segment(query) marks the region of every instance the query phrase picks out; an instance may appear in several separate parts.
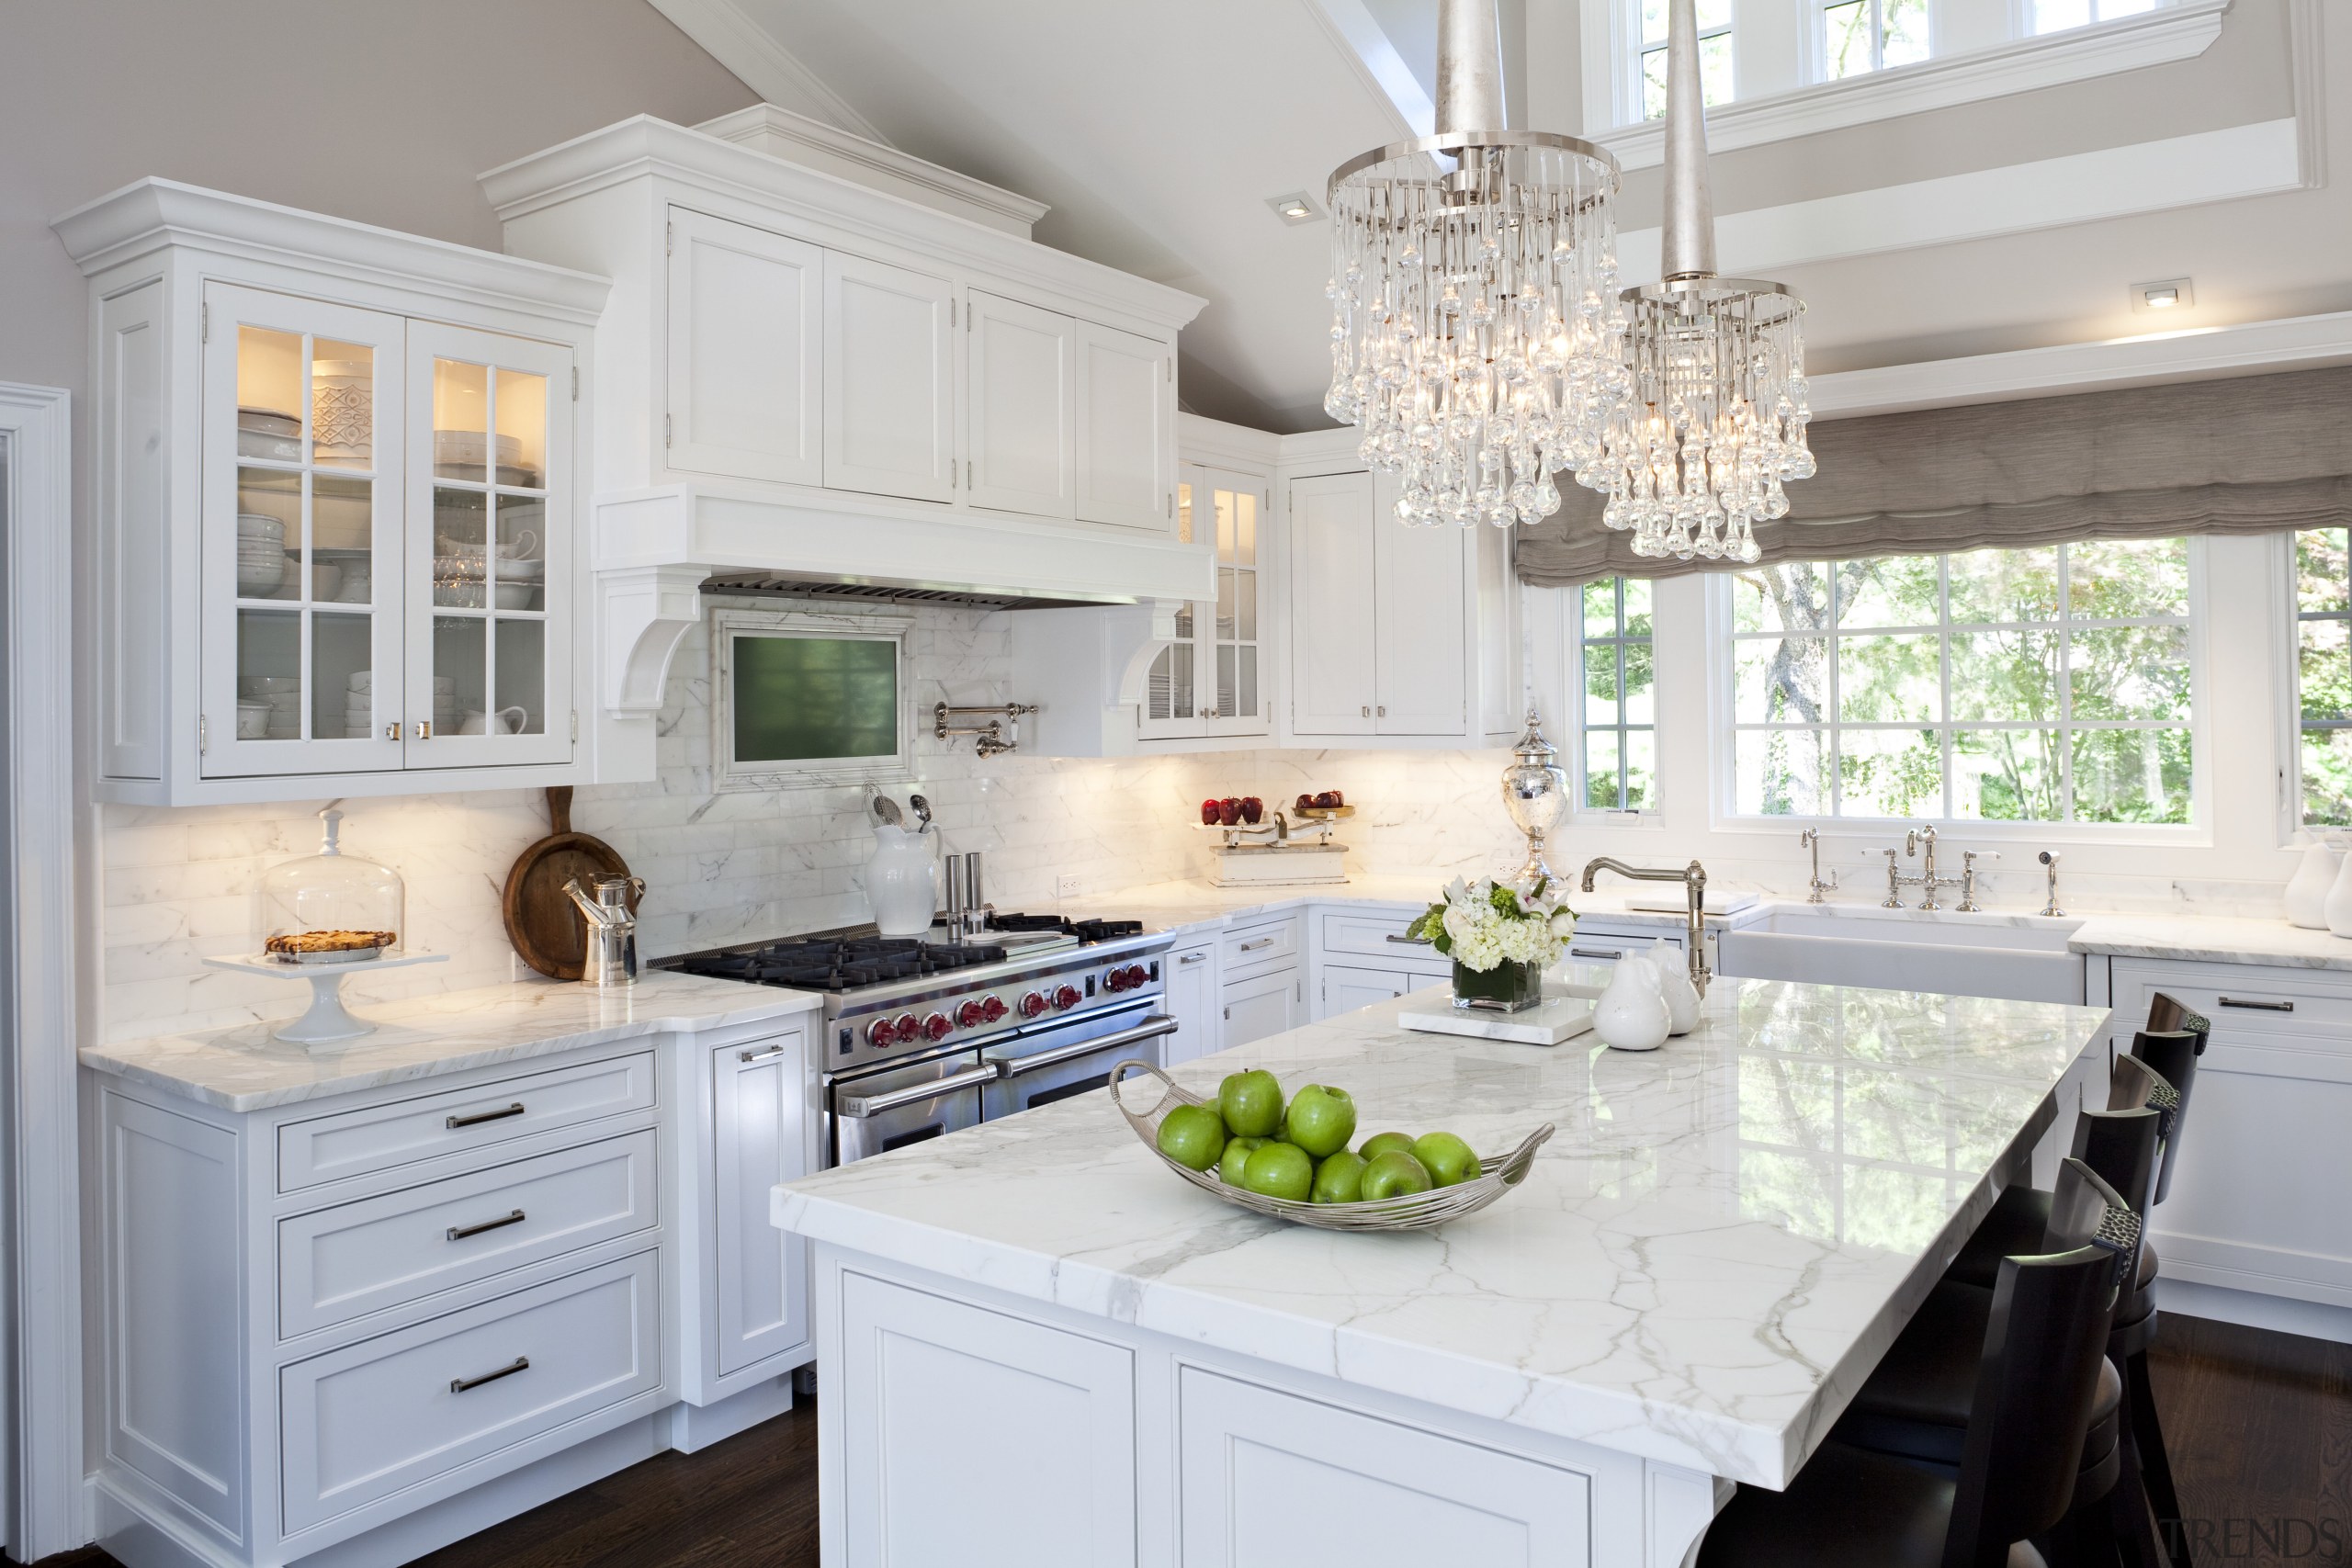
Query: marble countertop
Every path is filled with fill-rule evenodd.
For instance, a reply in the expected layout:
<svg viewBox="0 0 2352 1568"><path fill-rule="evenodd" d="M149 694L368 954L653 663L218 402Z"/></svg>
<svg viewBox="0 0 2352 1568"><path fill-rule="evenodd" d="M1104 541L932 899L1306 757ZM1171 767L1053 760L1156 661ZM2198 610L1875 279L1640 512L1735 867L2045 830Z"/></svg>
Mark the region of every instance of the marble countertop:
<svg viewBox="0 0 2352 1568"><path fill-rule="evenodd" d="M1342 1016L1180 1066L1173 1076L1204 1091L1242 1064L1350 1088L1363 1111L1359 1130L1451 1128L1487 1152L1508 1148L1545 1120L1559 1127L1523 1186L1482 1213L1431 1233L1357 1235L1292 1226L1222 1203L1170 1178L1100 1094L1089 1094L775 1189L775 1223L825 1242L1324 1375L1765 1486L1785 1486L1993 1199L2003 1156L2046 1124L2053 1086L2105 1025L2104 1010L1752 981L1717 981L1698 1031L1646 1055L1609 1052L1587 1036L1553 1048L1405 1032L1396 1014L1428 995Z"/></svg>
<svg viewBox="0 0 2352 1568"><path fill-rule="evenodd" d="M1319 904L1343 904L1404 914L1418 914L1437 897L1451 875L1357 875L1341 884L1259 887L1222 887L1202 881L1177 881L1138 886L1086 900L1083 914L1142 919L1148 929L1186 933L1242 924L1260 918L1272 918ZM1613 923L1657 924L1661 930L1680 929L1686 919L1680 914L1629 910L1624 902L1638 890L1629 887L1571 896L1578 914L1607 918ZM1709 916L1709 924L1719 924L1724 917Z"/></svg>
<svg viewBox="0 0 2352 1568"><path fill-rule="evenodd" d="M2281 919L2118 913L2089 915L2069 941L2069 949L2076 953L2190 961L2228 962L2321 969L2352 970L2352 942L2324 930L2299 929Z"/></svg>
<svg viewBox="0 0 2352 1568"><path fill-rule="evenodd" d="M274 1040L272 1022L82 1047L78 1059L86 1067L227 1110L241 1112L661 1033L696 1032L797 1015L822 1005L820 995L652 970L627 991L609 991L541 979L440 994L358 1010L379 1028L349 1043L310 1048Z"/></svg>

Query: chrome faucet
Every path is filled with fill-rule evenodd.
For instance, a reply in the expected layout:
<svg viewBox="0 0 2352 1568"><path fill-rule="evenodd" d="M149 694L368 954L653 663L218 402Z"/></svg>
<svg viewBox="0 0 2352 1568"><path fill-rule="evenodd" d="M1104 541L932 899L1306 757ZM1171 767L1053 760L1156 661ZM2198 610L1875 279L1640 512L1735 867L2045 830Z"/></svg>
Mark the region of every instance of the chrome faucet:
<svg viewBox="0 0 2352 1568"><path fill-rule="evenodd" d="M2059 855L2046 850L2039 852L2038 861L2047 868L2047 898L2045 908L2041 913L2046 917L2061 917L2066 912L2059 906L2057 887Z"/></svg>
<svg viewBox="0 0 2352 1568"><path fill-rule="evenodd" d="M1834 869L1829 879L1826 884L1820 877L1820 839L1817 829L1806 829L1800 833L1800 843L1812 851L1812 860L1807 903L1825 904L1824 892L1838 888L1837 874Z"/></svg>
<svg viewBox="0 0 2352 1568"><path fill-rule="evenodd" d="M1596 872L1609 870L1634 880L1679 882L1685 886L1688 915L1688 963L1690 978L1694 988L1703 997L1712 976L1704 953L1703 907L1706 874L1701 863L1695 860L1680 870L1639 868L1606 856L1589 861L1581 874L1581 891L1589 893L1594 891Z"/></svg>
<svg viewBox="0 0 2352 1568"><path fill-rule="evenodd" d="M1923 852L1923 871L1917 878L1905 877L1904 881L1915 883L1922 887L1922 897L1917 908L1925 911L1934 911L1942 908L1936 898L1939 887L1962 886L1965 878L1939 877L1936 868L1937 829L1932 824L1924 824L1920 828L1907 831L1905 847L1905 856Z"/></svg>
<svg viewBox="0 0 2352 1568"><path fill-rule="evenodd" d="M1962 901L1955 907L1956 912L1980 912L1980 908L1975 901L1975 863L1979 860L1997 860L2001 858L1998 852L1963 851L1963 872L1961 884L1962 893Z"/></svg>

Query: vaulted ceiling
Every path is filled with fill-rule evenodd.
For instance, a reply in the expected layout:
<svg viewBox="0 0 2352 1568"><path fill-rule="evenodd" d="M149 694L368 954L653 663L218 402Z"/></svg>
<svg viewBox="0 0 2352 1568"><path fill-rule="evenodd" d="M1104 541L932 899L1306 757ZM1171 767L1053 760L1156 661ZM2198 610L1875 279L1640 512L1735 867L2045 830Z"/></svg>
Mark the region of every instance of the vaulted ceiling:
<svg viewBox="0 0 2352 1568"><path fill-rule="evenodd" d="M2325 183L2328 167L2352 168L2352 115L2327 116L2331 97L2352 103L2352 25L2322 30L2324 0L2233 0L2212 38L2189 58L1909 112L1863 125L1720 135L1713 167L1726 271L1767 274L1804 293L1814 370L1847 369L2352 309L2352 269L2343 265L2352 199ZM1039 241L1202 294L1210 303L1182 340L1184 401L1198 412L1283 432L1318 427L1327 363L1327 225L1285 225L1268 198L1303 190L1320 201L1330 168L1356 152L1408 133L1417 99L1425 114L1436 0L653 0L663 12L769 99L1053 205L1035 231ZM1582 129L1582 105L1577 0L1505 0L1517 118L1547 129ZM1660 174L1631 153L1620 218L1628 281L1654 274ZM2156 320L2129 310L2130 284L2177 276L2195 278L2195 308Z"/></svg>

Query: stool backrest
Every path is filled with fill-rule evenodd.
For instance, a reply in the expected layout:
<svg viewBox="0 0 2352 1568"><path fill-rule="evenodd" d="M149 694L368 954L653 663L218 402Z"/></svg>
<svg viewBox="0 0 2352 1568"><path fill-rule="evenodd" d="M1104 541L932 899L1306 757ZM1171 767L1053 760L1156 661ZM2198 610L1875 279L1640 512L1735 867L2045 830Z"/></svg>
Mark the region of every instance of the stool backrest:
<svg viewBox="0 0 2352 1568"><path fill-rule="evenodd" d="M2116 1258L2116 1284L2125 1287L2135 1266L2142 1224L2124 1199L2084 1160L2071 1156L2062 1160L2053 1186L2042 1252L2053 1255L2092 1245Z"/></svg>
<svg viewBox="0 0 2352 1568"><path fill-rule="evenodd" d="M2117 1295L2115 1255L2088 1245L2063 1254L2002 1260L1980 1364L1941 1568L2003 1568L2011 1543L2045 1532L2063 1519L2070 1506Z"/></svg>
<svg viewBox="0 0 2352 1568"><path fill-rule="evenodd" d="M2181 1031L2191 1032L2198 1036L2195 1055L2201 1055L2211 1029L2211 1020L2165 993L2155 993L2152 998L2146 1027L2148 1031L2157 1032Z"/></svg>
<svg viewBox="0 0 2352 1568"><path fill-rule="evenodd" d="M2143 1102L2129 1109L2081 1111L2076 1120L2071 1154L2081 1160L2117 1193L2135 1214L2145 1215L2154 1189L2160 1156L2162 1122L2161 1114Z"/></svg>
<svg viewBox="0 0 2352 1568"><path fill-rule="evenodd" d="M2170 1088L2177 1098L2166 1131L2159 1177L2151 1201L2161 1203L2168 1194L2204 1038L2202 1032L2186 1028L2172 1030L2148 1030L2136 1032L2129 1059L2136 1060Z"/></svg>

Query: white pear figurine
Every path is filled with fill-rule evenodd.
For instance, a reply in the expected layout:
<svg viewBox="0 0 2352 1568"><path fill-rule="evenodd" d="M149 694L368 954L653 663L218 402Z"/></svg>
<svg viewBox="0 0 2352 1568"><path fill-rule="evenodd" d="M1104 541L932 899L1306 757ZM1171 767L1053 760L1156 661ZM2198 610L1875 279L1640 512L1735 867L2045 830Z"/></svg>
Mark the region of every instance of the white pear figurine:
<svg viewBox="0 0 2352 1568"><path fill-rule="evenodd" d="M2340 872L2342 858L2337 849L2323 838L2310 845L2282 897L2289 923L2305 929L2326 929L2325 901Z"/></svg>
<svg viewBox="0 0 2352 1568"><path fill-rule="evenodd" d="M2337 937L2352 938L2352 852L2343 856L2342 867L2324 903L2323 914L2325 927Z"/></svg>
<svg viewBox="0 0 2352 1568"><path fill-rule="evenodd" d="M1671 1018L1655 966L1646 957L1630 953L1619 961L1610 983L1594 1003L1594 1032L1606 1045L1625 1051L1647 1051L1658 1048L1670 1033Z"/></svg>
<svg viewBox="0 0 2352 1568"><path fill-rule="evenodd" d="M1683 954L1664 938L1656 939L1648 961L1658 974L1661 995L1668 1009L1670 1036L1687 1035L1700 1021L1702 1001L1690 979Z"/></svg>

